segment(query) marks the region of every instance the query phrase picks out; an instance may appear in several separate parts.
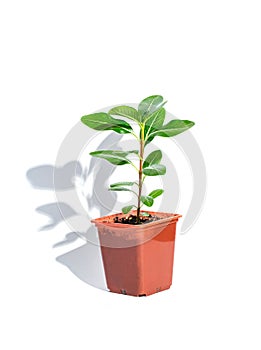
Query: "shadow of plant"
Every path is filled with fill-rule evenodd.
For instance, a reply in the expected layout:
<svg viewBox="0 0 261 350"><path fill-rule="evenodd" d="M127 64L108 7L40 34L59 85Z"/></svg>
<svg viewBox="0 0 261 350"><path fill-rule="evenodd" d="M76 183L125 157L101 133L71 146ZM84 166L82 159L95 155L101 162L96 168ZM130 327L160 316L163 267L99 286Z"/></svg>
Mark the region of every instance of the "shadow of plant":
<svg viewBox="0 0 261 350"><path fill-rule="evenodd" d="M68 204L60 202L53 202L55 203L50 203L36 208L36 211L41 214L45 215L49 217L51 222L48 224L40 228L40 231L48 230L52 229L67 218L68 218L78 214L71 208Z"/></svg>
<svg viewBox="0 0 261 350"><path fill-rule="evenodd" d="M99 210L101 216L108 214L116 201L116 194L112 192L107 191L106 182L114 169L109 163L97 164L97 160L91 159L89 167L84 169L78 161L71 161L61 167L57 167L49 164L40 165L29 169L26 173L27 180L34 189L52 191L66 191L75 189L75 183L86 183L88 176L94 175L95 181L92 190L92 195L86 198L86 202L93 207ZM108 290L106 284L100 248L98 239L93 243L87 240L88 235L95 236L96 231L94 227L90 226L85 236L79 232L70 232L66 234L63 240L54 244L53 248L68 246L81 238L83 245L64 254L57 256L56 261L64 265L76 276L86 283L100 289ZM41 227L39 231L53 230L58 225L67 219L80 214L68 203L60 201L56 202L45 204L36 208L37 212L49 218L49 223ZM108 135L101 143L97 149L105 148L113 142L117 143L121 139L121 135ZM55 174L55 189L54 186L54 172ZM99 197L104 201L100 203Z"/></svg>
<svg viewBox="0 0 261 350"><path fill-rule="evenodd" d="M83 245L64 254L57 257L56 261L64 265L76 276L84 282L101 289L107 289L104 274L100 249L99 245L92 244L91 242L86 242L86 238L79 233L75 232L70 232L65 235L64 240L63 240L54 244L52 248L56 248L69 245L79 239L82 239ZM40 214L47 216L50 222L39 229L41 231L52 230L59 224L68 218L73 216L77 216L78 214L69 204L61 202L53 202L37 207L36 211ZM53 179L53 174L56 169L51 165L41 165L28 170L26 174L27 179L33 188L40 190L54 190ZM86 176L82 172L81 165L77 162L72 162L57 170L61 180L60 184L56 190L62 191L72 189L74 185L75 176L76 177ZM88 231L95 229L92 226Z"/></svg>
<svg viewBox="0 0 261 350"><path fill-rule="evenodd" d="M36 189L47 190L54 190L54 171L55 169L57 179L56 190L66 190L70 189L74 187L74 183L75 177L81 176L82 170L81 164L77 161L72 161L61 167L54 167L53 165L45 164L47 165L42 165L29 169L26 174L28 180L32 187Z"/></svg>

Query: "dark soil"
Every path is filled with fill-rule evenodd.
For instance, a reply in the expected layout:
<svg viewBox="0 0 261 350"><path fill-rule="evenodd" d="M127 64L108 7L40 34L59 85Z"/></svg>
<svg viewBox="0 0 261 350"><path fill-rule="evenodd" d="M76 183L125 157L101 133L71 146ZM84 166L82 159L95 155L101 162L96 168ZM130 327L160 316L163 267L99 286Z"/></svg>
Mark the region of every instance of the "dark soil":
<svg viewBox="0 0 261 350"><path fill-rule="evenodd" d="M126 224L137 225L138 225L137 220L137 216L135 215L129 214L131 215L128 215L121 217L116 216L114 219L114 223ZM149 214L148 216L140 216L140 223L138 224L146 224L155 221L159 220L162 218L155 216L153 216Z"/></svg>

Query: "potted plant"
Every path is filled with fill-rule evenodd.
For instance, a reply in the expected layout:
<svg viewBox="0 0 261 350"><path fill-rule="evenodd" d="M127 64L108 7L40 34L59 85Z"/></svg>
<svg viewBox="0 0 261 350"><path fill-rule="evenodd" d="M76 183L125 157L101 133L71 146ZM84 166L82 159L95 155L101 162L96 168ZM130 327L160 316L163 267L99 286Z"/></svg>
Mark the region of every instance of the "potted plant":
<svg viewBox="0 0 261 350"><path fill-rule="evenodd" d="M106 279L109 291L136 296L143 296L152 294L169 288L172 282L172 277L176 224L181 215L176 214L147 211L142 210L143 206L152 207L155 199L164 193L163 189L156 189L147 194L143 194L143 185L146 178L153 176L164 176L167 168L161 163L162 153L159 149L146 155L146 146L156 137L173 137L187 130L193 126L194 122L186 120L172 120L164 125L164 121L166 112L164 108L165 103L162 96L155 95L146 98L140 102L137 109L124 105L113 107L108 113L102 112L86 115L81 118L82 122L90 128L101 131L111 130L121 134L130 134L136 139L138 149L125 151L113 150L101 150L90 152L91 156L101 158L117 166L130 165L137 171L138 178L110 184L109 191L127 191L135 194L136 202L128 204L122 208L122 213L115 214L92 220L98 230ZM123 119L115 119L116 115L132 121L132 125Z"/></svg>

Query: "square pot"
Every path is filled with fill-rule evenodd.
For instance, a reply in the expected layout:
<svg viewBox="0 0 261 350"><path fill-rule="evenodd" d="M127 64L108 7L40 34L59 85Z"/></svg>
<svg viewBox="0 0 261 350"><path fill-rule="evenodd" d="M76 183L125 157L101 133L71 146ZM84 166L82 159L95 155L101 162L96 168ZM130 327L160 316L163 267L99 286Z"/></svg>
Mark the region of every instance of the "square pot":
<svg viewBox="0 0 261 350"><path fill-rule="evenodd" d="M156 212L147 212L160 218L160 219L149 223L138 225L122 224L113 222L113 218L124 216L122 213L112 215L92 220L95 224L98 230L105 273L108 288L112 292L136 296L146 296L170 288L172 281L173 264L176 228L176 224L181 215L175 214ZM135 215L136 211L131 213Z"/></svg>

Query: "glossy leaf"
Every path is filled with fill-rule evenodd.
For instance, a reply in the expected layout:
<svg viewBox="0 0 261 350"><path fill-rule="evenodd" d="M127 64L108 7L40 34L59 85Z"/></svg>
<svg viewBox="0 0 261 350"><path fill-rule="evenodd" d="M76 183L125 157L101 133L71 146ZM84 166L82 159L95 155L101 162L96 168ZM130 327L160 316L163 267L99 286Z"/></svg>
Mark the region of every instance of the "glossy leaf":
<svg viewBox="0 0 261 350"><path fill-rule="evenodd" d="M133 207L136 207L133 205L128 205L130 206L126 206L122 208L122 213L126 214L130 212L131 211Z"/></svg>
<svg viewBox="0 0 261 350"><path fill-rule="evenodd" d="M126 157L129 155L133 153L138 154L138 151L134 150L135 151L130 151L126 152L122 151L102 150L98 150L100 151L94 151L89 154L95 157L104 159L115 165L122 165L129 164L132 162Z"/></svg>
<svg viewBox="0 0 261 350"><path fill-rule="evenodd" d="M148 116L145 121L144 137L146 141L149 137L149 135L153 130L157 129L157 130L161 128L164 122L166 112L164 108L160 108L160 109ZM152 141L152 138L149 140Z"/></svg>
<svg viewBox="0 0 261 350"><path fill-rule="evenodd" d="M154 138L156 135L154 136L147 136L147 141L146 139L145 146L146 146L151 142L152 142Z"/></svg>
<svg viewBox="0 0 261 350"><path fill-rule="evenodd" d="M150 194L149 192L149 196L155 199L156 198L161 195L164 191L163 189L155 189L157 190L153 190Z"/></svg>
<svg viewBox="0 0 261 350"><path fill-rule="evenodd" d="M171 121L159 129L157 130L158 129L153 130L150 134L150 137L160 136L163 137L170 137L175 136L191 128L195 123L191 121L185 120L173 120Z"/></svg>
<svg viewBox="0 0 261 350"><path fill-rule="evenodd" d="M160 164L154 164L152 165L147 167L143 169L143 174L147 176L153 176L164 175L166 172L166 167L164 165Z"/></svg>
<svg viewBox="0 0 261 350"><path fill-rule="evenodd" d="M130 186L134 185L135 182L116 182L118 183L110 184L110 186L111 188L123 186Z"/></svg>
<svg viewBox="0 0 261 350"><path fill-rule="evenodd" d="M152 95L154 96L150 96L141 101L138 107L138 110L143 118L148 115L154 112L158 109L163 106L163 97L159 95Z"/></svg>
<svg viewBox="0 0 261 350"><path fill-rule="evenodd" d="M143 166L145 168L149 167L151 165L155 164L159 164L162 158L162 152L159 150L155 150L148 155L144 161Z"/></svg>
<svg viewBox="0 0 261 350"><path fill-rule="evenodd" d="M121 187L113 187L115 188L110 188L107 190L112 191L123 191L134 192L132 190L127 188Z"/></svg>
<svg viewBox="0 0 261 350"><path fill-rule="evenodd" d="M138 122L140 122L140 115L136 109L132 107L128 106L119 106L112 108L109 112L109 114L114 115L118 115L132 120Z"/></svg>
<svg viewBox="0 0 261 350"><path fill-rule="evenodd" d="M159 128L163 125L165 118L166 112L164 108L160 108L160 109L151 114L147 117L146 117L145 121L144 121L146 125L150 126L153 128Z"/></svg>
<svg viewBox="0 0 261 350"><path fill-rule="evenodd" d="M142 203L149 207L151 207L153 205L154 201L154 199L152 197L148 196L141 196L141 199Z"/></svg>
<svg viewBox="0 0 261 350"><path fill-rule="evenodd" d="M126 121L118 119L112 118L109 114L102 112L98 113L96 113L88 115L83 116L81 119L82 123L93 129L98 130L112 130L118 133L122 134L126 134L132 132L132 127Z"/></svg>

